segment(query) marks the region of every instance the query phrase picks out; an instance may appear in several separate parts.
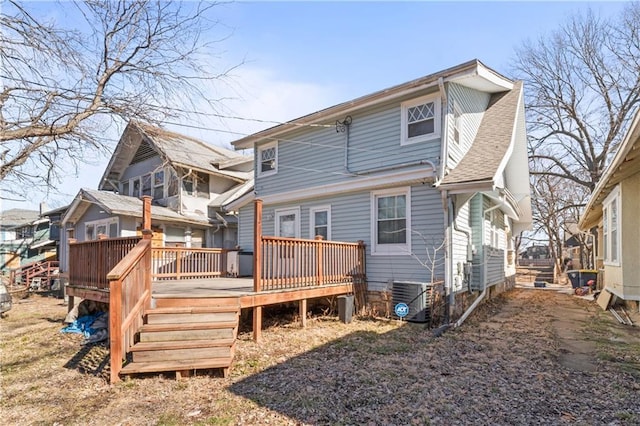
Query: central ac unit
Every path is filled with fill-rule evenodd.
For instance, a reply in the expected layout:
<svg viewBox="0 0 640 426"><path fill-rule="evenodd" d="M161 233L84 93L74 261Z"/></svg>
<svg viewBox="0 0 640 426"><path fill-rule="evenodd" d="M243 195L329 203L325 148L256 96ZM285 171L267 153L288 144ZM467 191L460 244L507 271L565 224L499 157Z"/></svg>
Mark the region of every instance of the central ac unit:
<svg viewBox="0 0 640 426"><path fill-rule="evenodd" d="M407 321L424 323L430 321L430 311L431 285L427 283L413 282L404 282L394 281L392 288L392 302L394 307L399 303L405 303L409 308L408 316L404 317Z"/></svg>

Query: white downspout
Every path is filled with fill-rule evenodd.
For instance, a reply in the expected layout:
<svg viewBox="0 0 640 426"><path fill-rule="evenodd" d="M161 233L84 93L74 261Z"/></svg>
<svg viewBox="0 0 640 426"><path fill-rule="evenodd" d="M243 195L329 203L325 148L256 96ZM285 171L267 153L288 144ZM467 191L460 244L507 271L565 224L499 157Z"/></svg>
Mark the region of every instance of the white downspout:
<svg viewBox="0 0 640 426"><path fill-rule="evenodd" d="M463 314L454 325L455 328L459 327L475 309L482 301L485 297L487 292L487 250L483 249L482 276L483 289L481 293L467 310ZM485 235L485 220L486 214L500 207L498 204L484 211L483 215L482 230L482 237L484 241Z"/></svg>

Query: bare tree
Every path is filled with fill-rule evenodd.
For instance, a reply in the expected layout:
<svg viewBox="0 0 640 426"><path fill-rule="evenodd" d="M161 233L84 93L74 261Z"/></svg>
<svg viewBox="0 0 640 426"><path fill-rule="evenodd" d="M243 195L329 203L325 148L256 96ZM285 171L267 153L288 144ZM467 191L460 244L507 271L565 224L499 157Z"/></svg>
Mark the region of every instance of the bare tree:
<svg viewBox="0 0 640 426"><path fill-rule="evenodd" d="M534 42L525 42L517 50L513 66L515 75L525 81L525 88L533 198L534 232L527 239L543 236L556 260L560 263L564 235L563 228L570 222L576 223L587 198L597 183L621 139L628 122L640 102L640 3L628 3L617 18L603 19L590 11L572 17L556 31Z"/></svg>
<svg viewBox="0 0 640 426"><path fill-rule="evenodd" d="M216 4L211 2L131 1L113 1L89 0L58 5L60 11L70 10L76 20L74 28L36 17L37 3L21 3L11 0L3 4L3 13L0 17L0 70L2 81L0 92L0 180L5 190L34 184L52 186L57 180L60 164L71 162L76 165L84 159L89 151L109 148L110 142L104 138L105 129L116 122L133 119L158 124L168 117L178 118L198 109L198 105L216 107L217 101L205 93L208 82L225 77L226 71L216 71L210 61L213 46L219 41L206 38L216 23L207 18Z"/></svg>
<svg viewBox="0 0 640 426"><path fill-rule="evenodd" d="M567 23L547 37L534 42L526 42L517 51L514 66L516 75L526 81L526 102L530 141L530 157L533 161L532 174L556 176L592 190L600 178L608 160L617 147L628 120L640 101L640 3L628 3L617 19L609 20L598 17L592 11L572 17Z"/></svg>

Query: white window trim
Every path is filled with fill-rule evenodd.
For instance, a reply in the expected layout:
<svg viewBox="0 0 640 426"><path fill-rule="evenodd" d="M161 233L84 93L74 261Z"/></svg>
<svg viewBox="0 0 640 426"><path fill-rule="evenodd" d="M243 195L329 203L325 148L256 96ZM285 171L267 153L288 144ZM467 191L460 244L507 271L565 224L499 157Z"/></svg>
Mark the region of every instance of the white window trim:
<svg viewBox="0 0 640 426"><path fill-rule="evenodd" d="M618 185L611 192L602 203L603 211L608 209L607 219L609 222L607 227L608 231L607 235L603 235L607 240L606 246L608 250L603 254L603 264L611 266L620 266L621 264L621 207L620 186ZM612 244L611 235L612 225L610 207L615 202L617 211L616 220L617 220L616 227L616 235L617 239L616 250L616 260L611 260L611 252Z"/></svg>
<svg viewBox="0 0 640 426"><path fill-rule="evenodd" d="M293 238L300 238L301 233L300 218L300 207L294 207L296 208L279 209L274 211L274 235L279 237L280 235L279 222L279 218L286 215L295 214L296 221L296 225L294 230L295 234Z"/></svg>
<svg viewBox="0 0 640 426"><path fill-rule="evenodd" d="M87 234L86 230L89 225L94 227L94 240L98 240L98 235L95 231L99 225L105 225L108 233L109 227L114 222L117 226L117 230L116 232L119 237L120 233L119 221L118 217L114 217L106 219L101 219L90 221L84 222L85 232L85 241L91 241L87 239Z"/></svg>
<svg viewBox="0 0 640 426"><path fill-rule="evenodd" d="M327 212L327 240L332 240L331 225L331 205L325 205L319 206L311 207L309 211L309 216L310 230L309 234L311 239L315 239L315 230L316 226L315 221L315 213L325 211Z"/></svg>
<svg viewBox="0 0 640 426"><path fill-rule="evenodd" d="M257 170L257 175L260 177L264 177L276 174L278 170L278 165L279 161L278 154L278 141L268 143L258 147L257 150L256 164ZM275 167L271 170L262 172L262 165L261 156L263 151L271 148L275 148Z"/></svg>
<svg viewBox="0 0 640 426"><path fill-rule="evenodd" d="M440 94L438 93L424 96L401 103L401 146L422 142L439 138L441 134L441 109ZM434 102L434 132L431 134L418 136L410 138L408 136L408 109L415 106L429 102Z"/></svg>
<svg viewBox="0 0 640 426"><path fill-rule="evenodd" d="M401 187L374 191L371 192L371 201L370 205L371 215L371 225L370 229L371 237L371 255L400 255L411 256L411 238L411 187ZM377 198L381 196L391 196L394 195L406 195L406 243L402 244L377 244Z"/></svg>

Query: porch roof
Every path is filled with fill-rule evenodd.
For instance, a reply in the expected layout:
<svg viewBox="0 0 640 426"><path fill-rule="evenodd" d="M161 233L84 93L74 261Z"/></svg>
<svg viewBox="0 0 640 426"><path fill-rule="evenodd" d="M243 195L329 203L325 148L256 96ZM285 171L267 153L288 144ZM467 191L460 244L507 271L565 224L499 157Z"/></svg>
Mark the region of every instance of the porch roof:
<svg viewBox="0 0 640 426"><path fill-rule="evenodd" d="M96 204L108 214L141 218L143 209L143 202L139 198L121 195L112 192L87 189L81 189L70 206L62 221L64 225L68 222L74 223L79 220L91 204ZM160 206L151 206L151 215L153 220L209 226L211 225L209 218L203 215L197 216L181 214L168 208Z"/></svg>

